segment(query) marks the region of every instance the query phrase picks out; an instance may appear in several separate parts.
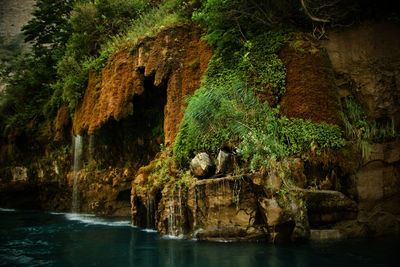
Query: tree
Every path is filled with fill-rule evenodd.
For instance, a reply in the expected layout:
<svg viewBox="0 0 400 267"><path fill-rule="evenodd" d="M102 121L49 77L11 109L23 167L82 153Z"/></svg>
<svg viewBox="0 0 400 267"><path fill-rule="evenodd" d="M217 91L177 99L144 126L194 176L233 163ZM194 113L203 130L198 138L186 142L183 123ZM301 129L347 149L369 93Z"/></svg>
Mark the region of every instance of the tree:
<svg viewBox="0 0 400 267"><path fill-rule="evenodd" d="M39 122L44 120L43 107L52 94L52 89L51 84L55 82L57 75L55 66L58 61L63 55L66 42L71 34L71 29L68 22L75 0L37 0L33 18L22 29L26 37L24 41L32 44L32 51L24 52L16 56L12 63L8 64L6 69L2 72L2 76L7 84L4 93L0 108L1 123L0 128L5 134L12 128L25 129L29 122L34 122L33 125L37 126Z"/></svg>
<svg viewBox="0 0 400 267"><path fill-rule="evenodd" d="M39 54L50 51L53 52L57 49L64 47L71 33L71 27L68 22L71 12L76 0L38 0L35 5L37 7L33 13L34 17L22 29L26 37L24 42L32 42L33 44L34 52Z"/></svg>

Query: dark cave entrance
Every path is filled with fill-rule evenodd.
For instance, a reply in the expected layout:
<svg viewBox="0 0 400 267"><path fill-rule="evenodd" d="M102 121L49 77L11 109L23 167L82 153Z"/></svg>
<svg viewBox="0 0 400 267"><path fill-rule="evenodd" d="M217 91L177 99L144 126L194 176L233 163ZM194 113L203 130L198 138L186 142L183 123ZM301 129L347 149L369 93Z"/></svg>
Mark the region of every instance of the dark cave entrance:
<svg viewBox="0 0 400 267"><path fill-rule="evenodd" d="M96 162L96 166L101 169L110 166L114 167L131 168L136 170L140 167L148 164L160 150L160 146L164 141L164 109L167 99L167 80L158 86L154 85L155 74L144 78L144 91L142 95L136 95L128 104L132 110L131 114L125 118L118 121L111 120L105 124L95 136L90 144L91 149L86 149L87 151L91 150L91 153L85 158L90 158Z"/></svg>

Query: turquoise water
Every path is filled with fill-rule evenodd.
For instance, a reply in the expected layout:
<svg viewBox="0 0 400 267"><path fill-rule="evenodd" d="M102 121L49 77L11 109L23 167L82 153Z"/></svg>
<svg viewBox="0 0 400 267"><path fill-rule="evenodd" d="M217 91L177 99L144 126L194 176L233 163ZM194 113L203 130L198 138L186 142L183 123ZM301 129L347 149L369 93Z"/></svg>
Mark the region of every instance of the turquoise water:
<svg viewBox="0 0 400 267"><path fill-rule="evenodd" d="M350 266L395 266L396 260L400 251L400 240L391 238L368 240L357 240L342 242L278 245L250 243L215 243L175 239L163 236L154 231L131 227L128 220L113 220L87 215L83 215L0 209L0 266L138 266L142 267L151 266L227 266L231 267L244 266Z"/></svg>

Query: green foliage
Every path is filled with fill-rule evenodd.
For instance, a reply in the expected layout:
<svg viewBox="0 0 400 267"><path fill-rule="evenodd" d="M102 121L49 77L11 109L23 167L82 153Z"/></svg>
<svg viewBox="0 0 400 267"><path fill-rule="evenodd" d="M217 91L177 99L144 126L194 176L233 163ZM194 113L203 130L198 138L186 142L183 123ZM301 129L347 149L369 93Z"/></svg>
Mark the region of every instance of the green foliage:
<svg viewBox="0 0 400 267"><path fill-rule="evenodd" d="M269 32L262 34L251 40L247 41L244 45L246 49L239 66L241 72L248 74L247 82L254 87L262 91L270 87L277 97L283 95L286 89L285 87L286 83L286 70L282 62L277 55L283 45L287 40L285 32L279 31L269 31Z"/></svg>
<svg viewBox="0 0 400 267"><path fill-rule="evenodd" d="M260 34L267 31L276 26L281 22L287 21L286 18L292 16L298 12L300 6L298 0L274 0L270 1L264 0L260 1L246 0L235 0L231 1L221 0L209 0L203 2L202 8L197 9L193 14L193 20L197 23L207 25L209 33L206 39L213 45L220 47L236 45L240 45Z"/></svg>
<svg viewBox="0 0 400 267"><path fill-rule="evenodd" d="M346 136L350 139L356 141L360 149L363 158L367 158L369 154L370 150L371 142L380 142L390 140L394 138L398 135L394 128L394 124L393 119L389 122L383 125L378 125L376 121L368 122L367 117L362 108L355 100L352 96L350 96L344 99L343 107L343 111L339 112L339 116L343 122Z"/></svg>
<svg viewBox="0 0 400 267"><path fill-rule="evenodd" d="M150 4L146 1L134 0L98 0L96 1L77 5L70 20L70 24L73 30L73 34L69 40L69 48L77 53L79 58L86 56L96 55L102 45L107 41L110 36L113 36L119 33L150 8Z"/></svg>
<svg viewBox="0 0 400 267"><path fill-rule="evenodd" d="M278 98L283 95L286 89L286 70L282 62L279 58L277 54L288 39L287 31L281 30L276 31L271 31L261 34L253 39L246 41L239 49L235 46L228 46L217 48L214 55L209 64L206 74L205 84L218 84L222 85L229 84L234 80L239 80L245 82L248 86L253 87L260 91L270 91Z"/></svg>
<svg viewBox="0 0 400 267"><path fill-rule="evenodd" d="M202 87L190 99L173 149L176 162L181 167L186 167L195 153L205 151L214 155L225 146L234 146L236 153L253 171L267 166L272 159L279 159L292 155L300 155L309 150L339 148L345 144L338 126L324 124L314 124L309 121L293 119L279 118L275 109L271 109L267 103L261 103L256 95L257 90L268 91L279 99L285 92L286 71L277 54L288 39L287 31L280 30L263 33L245 42L239 49L237 45L218 47L210 62Z"/></svg>
<svg viewBox="0 0 400 267"><path fill-rule="evenodd" d="M58 82L53 86L55 91L51 100L48 104L48 108L53 109L60 101L67 102L72 113L82 98L86 88L89 74L91 70L101 71L104 67L109 56L120 48L128 43L133 45L138 41L139 37L154 35L167 25L178 22L179 18L176 12L177 5L175 0L166 1L159 6L153 5L148 2L139 0L100 0L92 2L80 4L74 10L74 14L70 21L73 31L71 37L68 41L64 57L58 62L57 69L57 73L60 78Z"/></svg>
<svg viewBox="0 0 400 267"><path fill-rule="evenodd" d="M5 40L5 38L0 35L0 72L5 70L7 65L8 66L14 62L15 57L22 53L22 49L24 48L23 41L23 35L18 35L10 40L11 39ZM0 74L0 83L2 78Z"/></svg>
<svg viewBox="0 0 400 267"><path fill-rule="evenodd" d="M44 118L42 108L51 94L51 88L48 83L54 79L54 74L53 70L47 67L54 64L52 58L46 57L35 58L28 54L23 54L17 58L13 64L9 66L3 74L3 78L7 84L2 99L0 109L0 115L4 124L1 125L4 134L6 135L10 129L15 128L22 130L27 130L34 131L39 124ZM28 126L32 121L32 125L29 128Z"/></svg>
<svg viewBox="0 0 400 267"><path fill-rule="evenodd" d="M145 172L149 175L147 177L148 181L146 185L146 189L148 190L152 188L163 188L167 183L175 180L170 169L171 163L171 158L168 154L170 153L166 150L158 157L151 162L148 166L139 168L139 171Z"/></svg>
<svg viewBox="0 0 400 267"><path fill-rule="evenodd" d="M284 117L280 119L281 125L280 132L281 130L281 137L280 141L287 144L287 147L289 154L299 155L310 149L314 150L316 149L339 148L345 145L345 141L342 137L340 127L336 125L330 125L326 123L317 124L313 123L309 120L305 121L301 119L288 119Z"/></svg>
<svg viewBox="0 0 400 267"><path fill-rule="evenodd" d="M285 118L278 118L277 114L265 103L259 102L254 90L246 89L240 82L235 82L229 87L202 87L191 97L182 122L181 128L174 145L174 157L179 166L186 167L193 155L204 150L214 155L228 143L234 146L239 157L246 162L253 171L266 166L271 159L280 159L286 156L301 154L314 147L323 150L342 147L344 143L339 127L323 123L317 124L297 119L289 120Z"/></svg>
<svg viewBox="0 0 400 267"><path fill-rule="evenodd" d="M89 73L92 70L100 71L105 65L107 59L114 50L106 43L112 41L114 37L122 32L152 6L147 2L136 0L97 0L99 1L89 2L85 1L77 5L73 11L73 15L69 21L72 29L72 33L67 43L65 53L62 59L57 63L57 73L60 78L58 82L53 86L55 91L52 98L47 105L47 109L53 109L58 106L60 101L68 103L70 110L73 111L83 96L84 90L86 89Z"/></svg>
<svg viewBox="0 0 400 267"><path fill-rule="evenodd" d="M116 48L124 45L128 43L134 46L138 41L139 38L145 36L154 36L163 29L167 26L176 23L184 21L184 19L179 16L179 7L177 0L165 0L158 6L154 7L134 21L125 34L115 40L110 45Z"/></svg>

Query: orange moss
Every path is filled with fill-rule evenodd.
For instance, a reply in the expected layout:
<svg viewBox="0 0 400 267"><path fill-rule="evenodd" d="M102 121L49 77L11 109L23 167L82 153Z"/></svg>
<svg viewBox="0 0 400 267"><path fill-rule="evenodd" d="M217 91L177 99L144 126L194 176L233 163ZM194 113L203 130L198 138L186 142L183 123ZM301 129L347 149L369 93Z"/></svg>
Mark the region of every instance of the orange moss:
<svg viewBox="0 0 400 267"><path fill-rule="evenodd" d="M172 144L177 134L179 125L183 115L182 107L186 95L191 95L200 87L201 79L213 52L206 42L201 40L202 29L190 25L176 25L160 32L156 38L145 38L139 43L135 52L129 54L129 48L123 48L112 56L108 61L100 76L98 73L91 73L88 86L82 103L75 112L73 123L74 132L80 134L84 132L91 134L97 131L110 119L120 120L132 114L133 108L131 101L135 95L140 95L146 90L143 79L154 76L154 86L166 85L167 95L167 101L164 111L164 126L165 144Z"/></svg>
<svg viewBox="0 0 400 267"><path fill-rule="evenodd" d="M280 103L282 116L309 119L316 123L325 122L335 124L340 124L337 113L339 109L339 102L337 88L332 67L327 55L309 41L297 40L283 48L279 55L287 70L287 90Z"/></svg>

